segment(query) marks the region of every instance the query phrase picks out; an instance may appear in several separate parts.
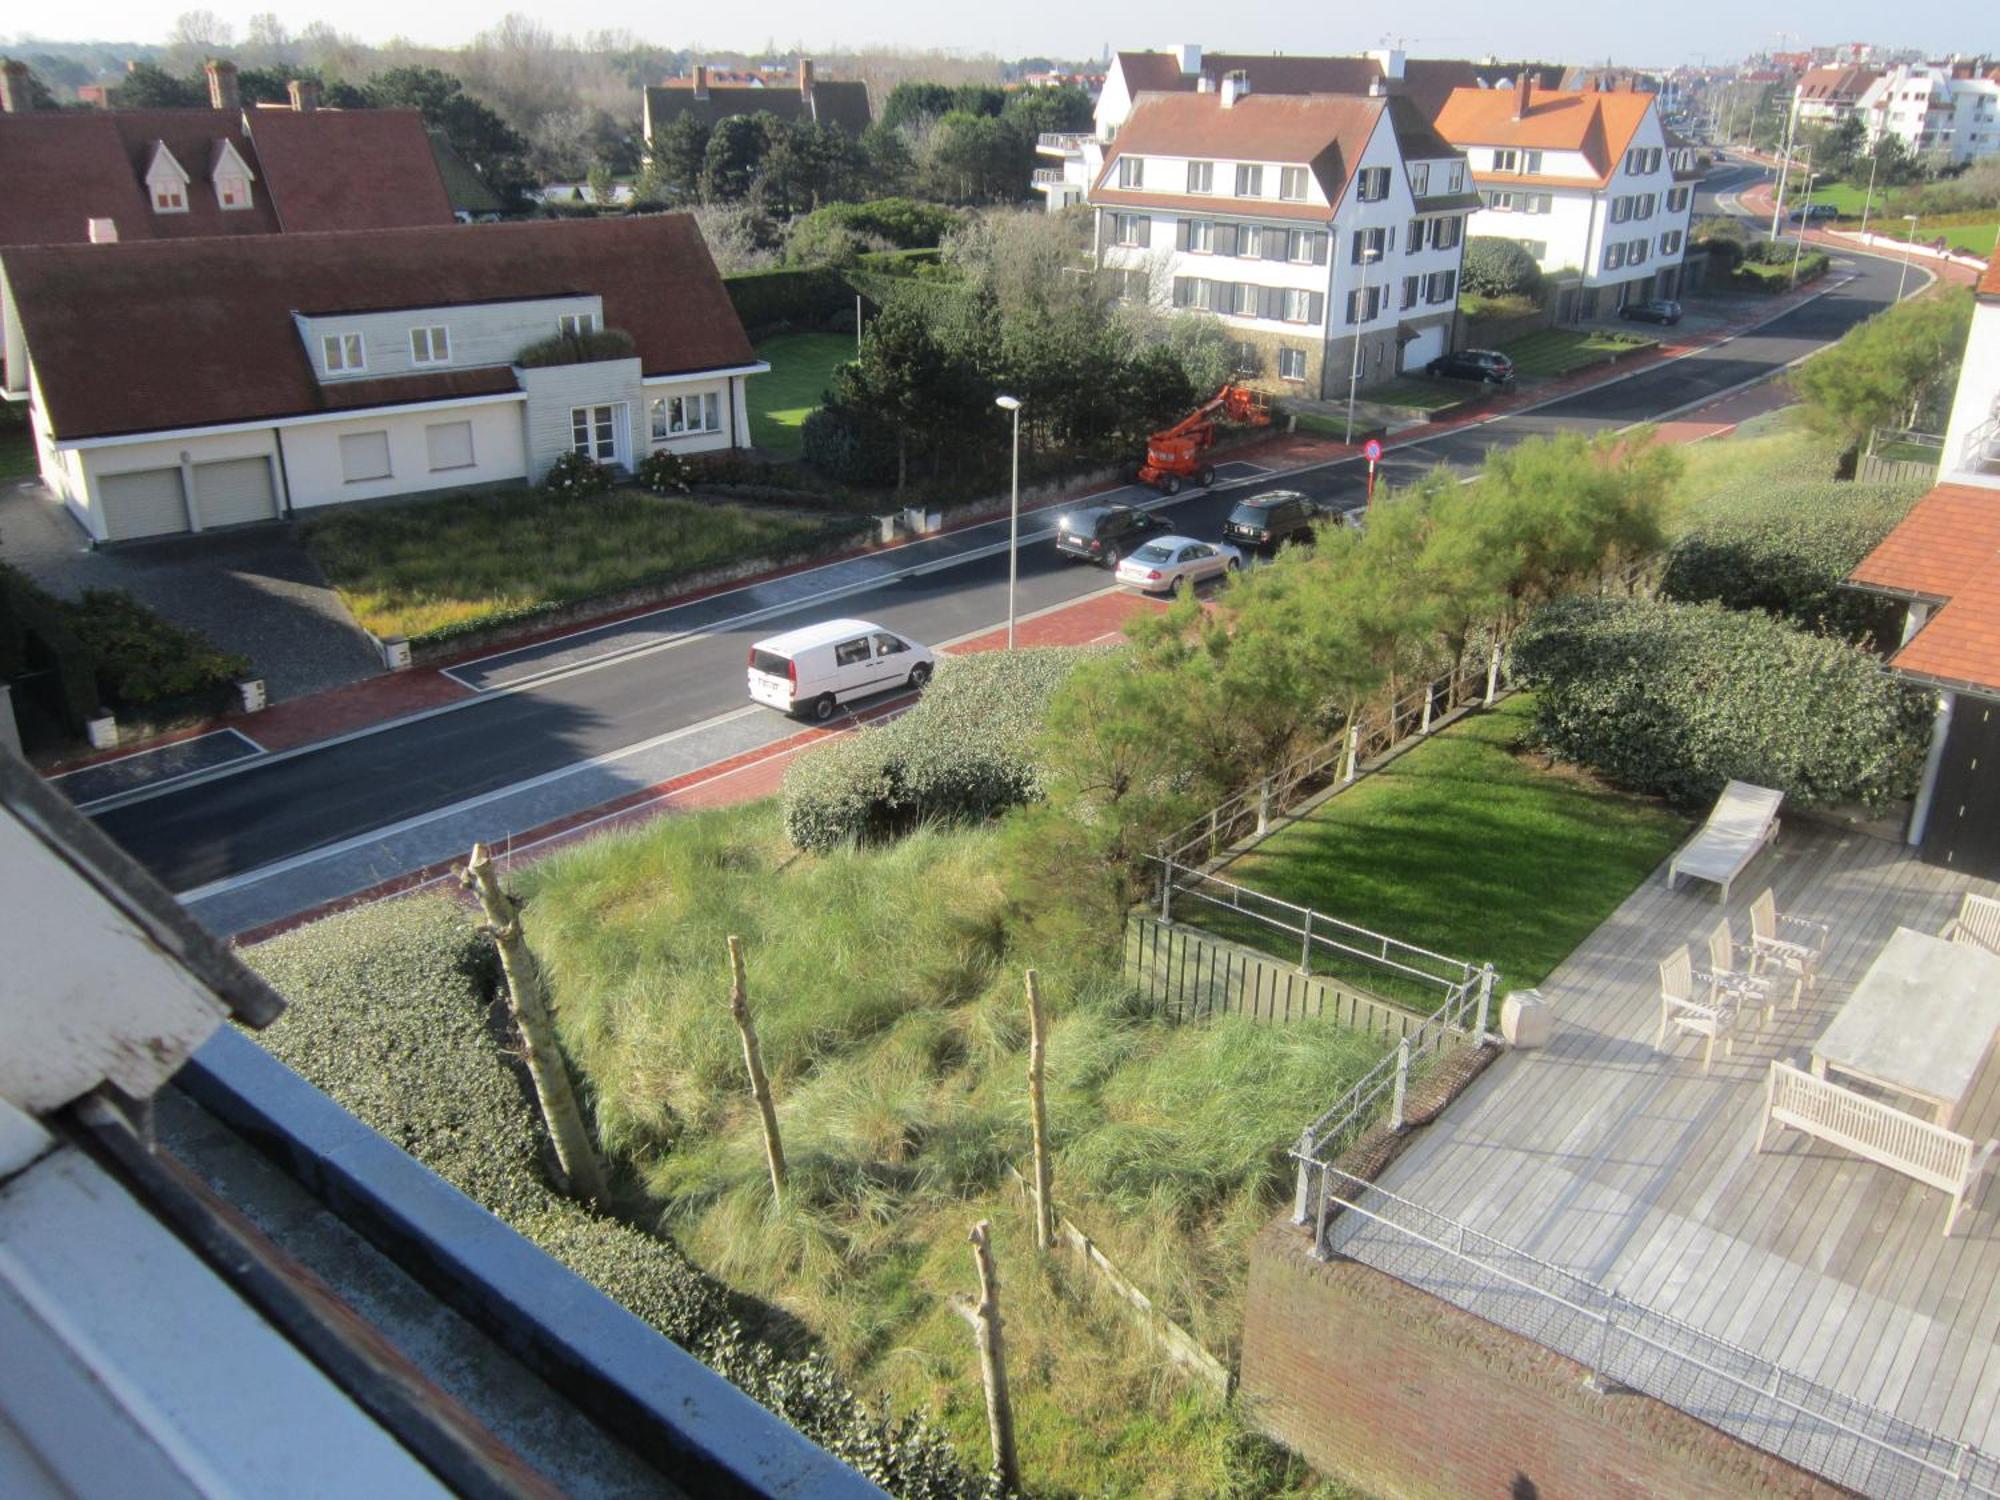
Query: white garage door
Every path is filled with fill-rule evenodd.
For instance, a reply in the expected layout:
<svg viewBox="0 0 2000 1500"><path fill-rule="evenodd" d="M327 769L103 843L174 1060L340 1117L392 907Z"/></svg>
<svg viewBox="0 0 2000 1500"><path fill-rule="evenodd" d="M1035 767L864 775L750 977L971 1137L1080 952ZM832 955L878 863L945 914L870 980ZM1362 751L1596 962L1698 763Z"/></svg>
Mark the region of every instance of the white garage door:
<svg viewBox="0 0 2000 1500"><path fill-rule="evenodd" d="M179 468L166 468L102 476L97 483L109 540L118 541L184 532L190 530Z"/></svg>
<svg viewBox="0 0 2000 1500"><path fill-rule="evenodd" d="M1403 347L1402 368L1406 371L1421 371L1431 360L1445 354L1444 339L1445 329L1441 324L1417 331L1417 336Z"/></svg>
<svg viewBox="0 0 2000 1500"><path fill-rule="evenodd" d="M261 457L197 464L194 471L198 509L204 529L275 518L278 512L269 460Z"/></svg>

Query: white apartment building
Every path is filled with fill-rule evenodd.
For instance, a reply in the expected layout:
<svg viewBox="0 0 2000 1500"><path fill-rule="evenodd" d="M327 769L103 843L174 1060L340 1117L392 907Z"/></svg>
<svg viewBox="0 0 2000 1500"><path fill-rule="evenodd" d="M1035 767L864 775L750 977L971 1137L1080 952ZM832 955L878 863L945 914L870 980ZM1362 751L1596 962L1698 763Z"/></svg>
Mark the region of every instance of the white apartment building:
<svg viewBox="0 0 2000 1500"><path fill-rule="evenodd" d="M1094 210L1098 264L1121 277L1122 294L1160 307L1211 313L1229 328L1245 373L1315 399L1344 394L1351 380L1370 385L1421 365L1450 347L1467 213L1477 205L1462 159L1404 98L1326 94L1255 95L1233 74L1211 91L1140 94L1111 142L1086 200Z"/></svg>
<svg viewBox="0 0 2000 1500"><path fill-rule="evenodd" d="M2000 70L1970 63L1950 62L1897 65L1869 86L1858 105L1866 123L1869 146L1888 134L1897 138L1912 155L1928 165L1949 167L2000 152Z"/></svg>
<svg viewBox="0 0 2000 1500"><path fill-rule="evenodd" d="M1524 77L1509 89L1457 89L1438 116L1438 132L1466 155L1483 204L1469 224L1470 234L1511 239L1527 248L1545 272L1572 270L1580 277L1576 305L1563 315L1584 318L1609 315L1630 301L1675 296L1679 291L1697 171L1694 148L1667 135L1653 95L1634 91L1548 91Z"/></svg>

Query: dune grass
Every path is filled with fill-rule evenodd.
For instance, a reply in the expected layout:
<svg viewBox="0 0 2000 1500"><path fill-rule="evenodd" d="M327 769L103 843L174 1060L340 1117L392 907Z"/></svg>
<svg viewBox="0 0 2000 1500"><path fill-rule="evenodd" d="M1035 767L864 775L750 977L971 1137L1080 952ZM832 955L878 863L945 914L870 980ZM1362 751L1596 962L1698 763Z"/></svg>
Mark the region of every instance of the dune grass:
<svg viewBox="0 0 2000 1500"><path fill-rule="evenodd" d="M706 500L663 497L630 488L585 498L561 498L525 487L392 506L349 509L311 519L303 529L306 545L357 620L377 636L423 636L484 620L514 616L756 558L789 559L832 544L857 524L850 519L813 517Z"/></svg>
<svg viewBox="0 0 2000 1500"><path fill-rule="evenodd" d="M748 381L747 395L751 440L755 446L785 459L800 457L802 425L807 415L818 407L836 368L855 357L855 341L849 334L791 333L771 337L756 347L757 356L771 364L771 371Z"/></svg>
<svg viewBox="0 0 2000 1500"><path fill-rule="evenodd" d="M1522 749L1533 721L1533 698L1524 694L1456 724L1272 837L1226 871L1229 877L1274 895L1472 963L1493 962L1499 973L1497 992L1537 984L1687 836L1687 821L1658 802L1605 788Z"/></svg>
<svg viewBox="0 0 2000 1500"><path fill-rule="evenodd" d="M1138 1495L1333 1493L1301 1475L1240 1489L1246 1452L1234 1414L1185 1386L1084 1285L1037 1263L1010 1168L1029 1162L1021 970L1036 962L1051 1016L1048 1069L1057 1205L1216 1355L1231 1359L1240 1326L1245 1246L1290 1188L1283 1152L1302 1122L1381 1055L1381 1043L1323 1024L1271 1028L1236 1020L1179 1028L1134 1010L1123 984L1092 955L1024 954L1013 946L992 828L919 832L890 846L805 857L789 848L775 803L684 816L583 845L521 872L530 932L551 983L566 1043L589 1082L603 1139L641 1174L677 1238L706 1269L800 1316L857 1384L933 1410L972 1460L984 1449L984 1415L965 1327L947 1299L973 1285L965 1232L978 1218L992 1219L1007 1301L1010 1364L1024 1460L1038 1494ZM791 1165L787 1200L774 1209L727 998L725 936L744 937L750 992Z"/></svg>

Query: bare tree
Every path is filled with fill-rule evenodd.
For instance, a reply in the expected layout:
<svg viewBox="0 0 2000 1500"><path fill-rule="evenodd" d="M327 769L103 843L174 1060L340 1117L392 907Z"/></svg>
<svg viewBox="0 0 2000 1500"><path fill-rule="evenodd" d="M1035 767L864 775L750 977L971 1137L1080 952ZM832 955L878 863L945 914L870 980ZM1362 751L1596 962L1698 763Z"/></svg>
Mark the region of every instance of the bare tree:
<svg viewBox="0 0 2000 1500"><path fill-rule="evenodd" d="M1046 1025L1037 972L1030 968L1026 973L1025 982L1030 1028L1030 1043L1027 1075L1033 1148L1033 1178L1037 1247L1044 1251L1052 1249L1055 1242L1051 1196L1051 1173L1045 1099Z"/></svg>
<svg viewBox="0 0 2000 1500"><path fill-rule="evenodd" d="M772 1092L762 1063L761 1052L748 1006L747 983L741 938L731 935L727 940L731 977L730 1009L740 1036L752 1093L760 1113L769 1171L774 1197L782 1197L786 1177L786 1166Z"/></svg>
<svg viewBox="0 0 2000 1500"><path fill-rule="evenodd" d="M1017 1492L1021 1485L1005 1363L1004 1341L1000 1310L997 1272L990 1247L990 1222L983 1220L974 1225L969 1236L980 1281L980 1295L977 1303L960 1293L953 1297L953 1306L972 1326L980 1359L989 1423L989 1434L994 1464L1007 1491Z"/></svg>

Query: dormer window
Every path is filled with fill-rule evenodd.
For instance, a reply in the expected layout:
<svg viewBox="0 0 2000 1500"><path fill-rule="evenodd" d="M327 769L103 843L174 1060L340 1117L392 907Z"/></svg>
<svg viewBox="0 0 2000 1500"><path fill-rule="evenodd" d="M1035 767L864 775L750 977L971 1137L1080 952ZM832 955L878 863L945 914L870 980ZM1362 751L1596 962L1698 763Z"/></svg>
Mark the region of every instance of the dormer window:
<svg viewBox="0 0 2000 1500"><path fill-rule="evenodd" d="M240 211L252 208L249 180L241 178L219 178L215 185L219 206L226 211Z"/></svg>
<svg viewBox="0 0 2000 1500"><path fill-rule="evenodd" d="M248 165L227 138L217 139L211 154L208 174L213 186L219 208L226 212L244 211L253 207L251 184L254 176Z"/></svg>
<svg viewBox="0 0 2000 1500"><path fill-rule="evenodd" d="M167 213L181 213L187 211L184 192L178 187L161 187L154 190L154 206L156 212Z"/></svg>
<svg viewBox="0 0 2000 1500"><path fill-rule="evenodd" d="M357 373L366 369L363 339L358 332L323 335L323 360L327 374Z"/></svg>
<svg viewBox="0 0 2000 1500"><path fill-rule="evenodd" d="M594 313L562 314L558 321L559 332L564 338L581 338L596 331L596 321Z"/></svg>
<svg viewBox="0 0 2000 1500"><path fill-rule="evenodd" d="M188 174L161 140L156 144L145 175L146 187L155 212L162 214L188 213L187 191L190 179Z"/></svg>
<svg viewBox="0 0 2000 1500"><path fill-rule="evenodd" d="M410 335L413 364L430 365L448 363L450 358L448 334L445 325L413 328Z"/></svg>

